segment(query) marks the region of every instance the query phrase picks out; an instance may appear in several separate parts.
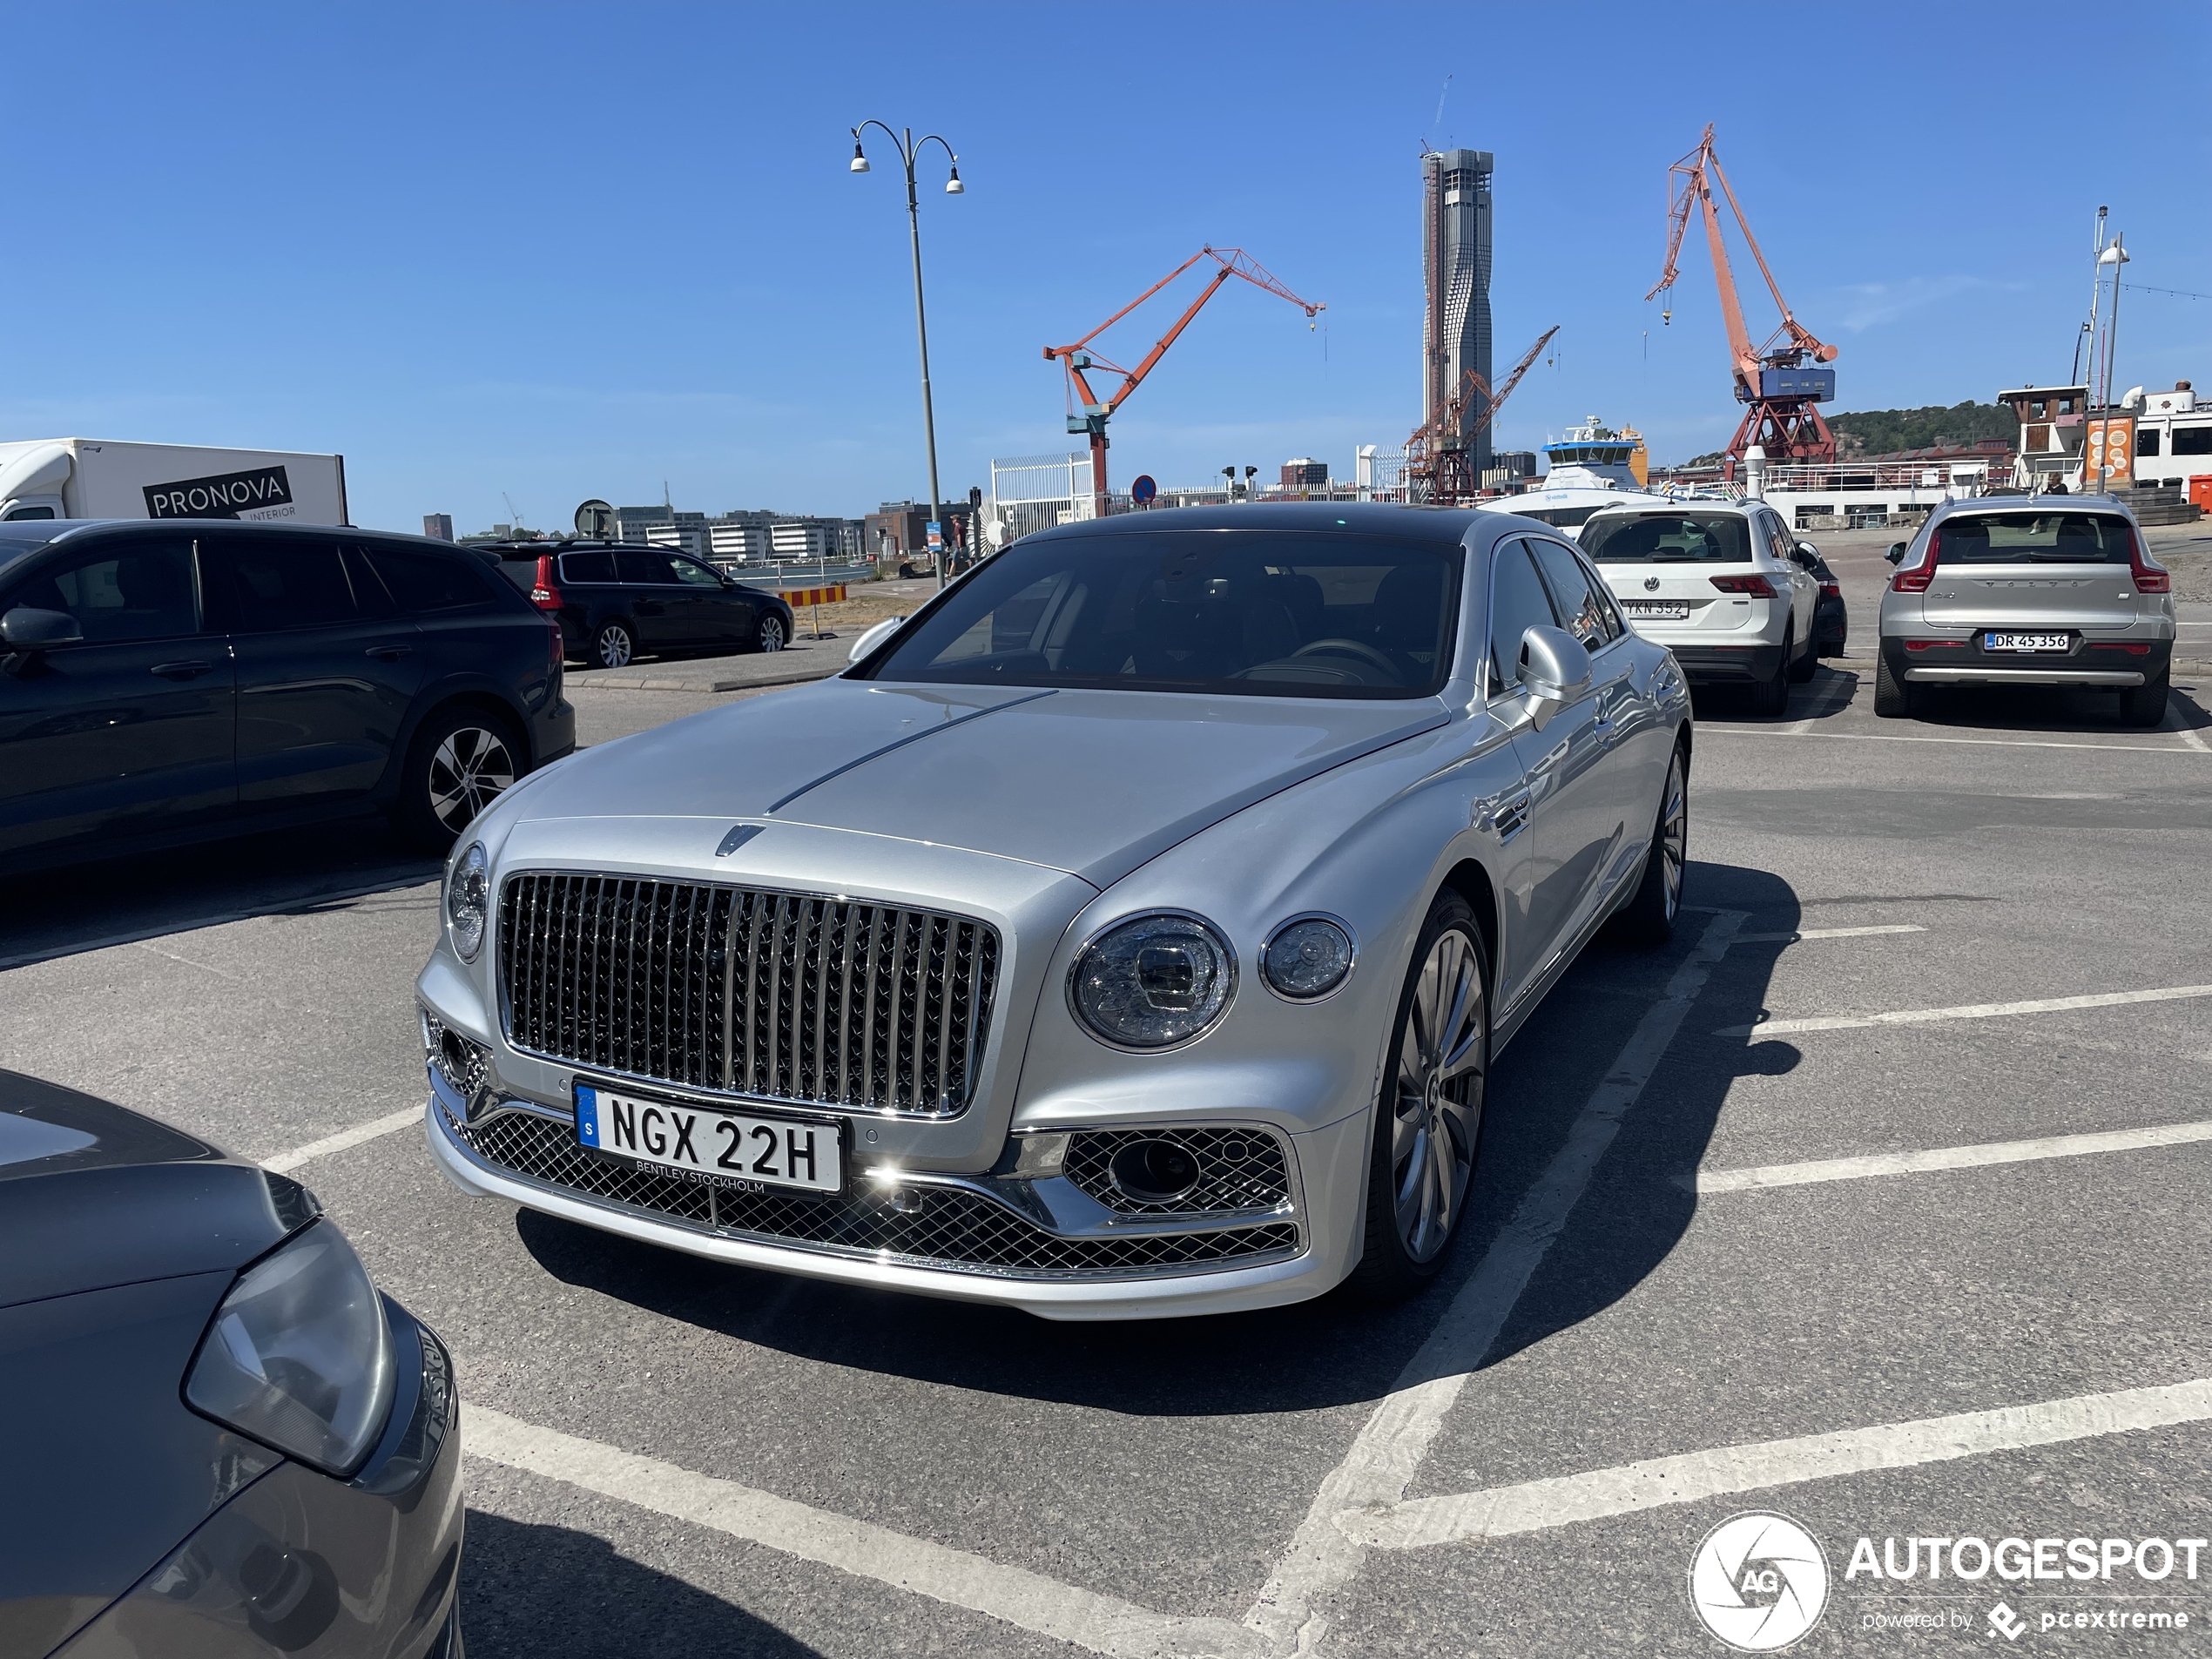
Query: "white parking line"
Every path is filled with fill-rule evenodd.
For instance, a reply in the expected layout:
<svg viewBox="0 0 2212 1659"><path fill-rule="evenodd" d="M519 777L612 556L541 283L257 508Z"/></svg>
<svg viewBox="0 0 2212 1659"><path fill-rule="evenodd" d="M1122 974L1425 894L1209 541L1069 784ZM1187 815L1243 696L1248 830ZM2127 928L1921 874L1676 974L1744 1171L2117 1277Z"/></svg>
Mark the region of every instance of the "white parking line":
<svg viewBox="0 0 2212 1659"><path fill-rule="evenodd" d="M651 1458L527 1423L474 1402L463 1413L463 1446L472 1456L560 1481L661 1514L973 1612L1116 1659L1155 1659L1163 1656L1257 1656L1259 1646L1251 1632L1227 1620L1191 1619L1164 1615L1018 1568Z"/></svg>
<svg viewBox="0 0 2212 1659"><path fill-rule="evenodd" d="M1840 702L1847 704L1858 687L1857 678L1838 675L1826 684L1816 693L1804 716L1783 729L1791 735L1808 735L1814 730L1815 721L1827 713Z"/></svg>
<svg viewBox="0 0 2212 1659"><path fill-rule="evenodd" d="M347 1130L333 1134L260 1162L264 1170L285 1174L315 1158L344 1150L395 1132L421 1121L426 1108L417 1104Z"/></svg>
<svg viewBox="0 0 2212 1659"><path fill-rule="evenodd" d="M1979 746L2017 746L2134 752L2177 756L2192 752L2189 749L2141 744L2080 743L2042 739L1986 739L1892 733L1872 733L1816 731L1797 734L1789 727L1699 722L1696 729L1701 736L1708 732L1747 735L1803 735L1834 740L1896 742ZM2200 743L2195 752L2212 753Z"/></svg>
<svg viewBox="0 0 2212 1659"><path fill-rule="evenodd" d="M2090 1133L1697 1172L1694 1188L1700 1195L1979 1167L2212 1141L2212 1122L2193 1122L2122 1130Z"/></svg>
<svg viewBox="0 0 2212 1659"><path fill-rule="evenodd" d="M1892 924L1802 929L1788 932L1770 932L1740 934L1736 936L1735 943L1793 942L1805 941L1919 933L1927 930L1922 925Z"/></svg>
<svg viewBox="0 0 2212 1659"><path fill-rule="evenodd" d="M2212 1380L2197 1380L1714 1449L1472 1493L1406 1501L1383 1511L1347 1513L1339 1520L1347 1535L1372 1548L1402 1549L1526 1534L1613 1516L1862 1472L1894 1469L2212 1419Z"/></svg>
<svg viewBox="0 0 2212 1659"><path fill-rule="evenodd" d="M1712 1034L1716 1036L1770 1035L1796 1033L2008 1016L2211 997L2212 985L2196 985L1998 1003L1893 1011L1870 1015L1784 1020L1716 1028Z"/></svg>
<svg viewBox="0 0 2212 1659"><path fill-rule="evenodd" d="M1332 1602L1360 1569L1365 1548L1337 1525L1343 1511L1399 1505L1472 1371L1480 1365L1664 1054L1716 965L1727 951L1745 913L1719 912L1648 1011L1570 1129L1564 1144L1534 1184L1439 1322L1361 1430L1343 1461L1325 1478L1305 1517L1244 1622L1277 1653L1312 1654L1325 1636L1333 1611Z"/></svg>

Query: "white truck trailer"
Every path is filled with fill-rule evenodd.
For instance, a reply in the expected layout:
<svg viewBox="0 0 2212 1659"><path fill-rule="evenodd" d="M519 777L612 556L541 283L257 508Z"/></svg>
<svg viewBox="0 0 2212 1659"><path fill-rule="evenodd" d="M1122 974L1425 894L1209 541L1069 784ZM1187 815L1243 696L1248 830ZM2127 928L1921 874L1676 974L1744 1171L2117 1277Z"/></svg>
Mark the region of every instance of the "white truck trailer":
<svg viewBox="0 0 2212 1659"><path fill-rule="evenodd" d="M0 520L174 517L294 521L319 524L348 524L342 455L263 451L64 438L0 443Z"/></svg>

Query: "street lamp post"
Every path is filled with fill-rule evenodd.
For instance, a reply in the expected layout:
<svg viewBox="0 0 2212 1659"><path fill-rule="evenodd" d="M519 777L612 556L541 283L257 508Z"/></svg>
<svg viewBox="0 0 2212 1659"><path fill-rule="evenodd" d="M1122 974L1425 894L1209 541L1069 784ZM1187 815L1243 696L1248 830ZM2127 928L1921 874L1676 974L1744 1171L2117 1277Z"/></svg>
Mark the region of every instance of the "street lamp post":
<svg viewBox="0 0 2212 1659"><path fill-rule="evenodd" d="M918 204L915 170L919 151L931 142L937 142L949 158L950 174L945 193L961 195L965 190L957 171L957 156L940 136L930 133L916 142L909 127L898 133L881 122L871 119L851 130L856 143L849 171L864 174L871 170L861 145L860 133L869 126L880 128L895 145L904 165L909 217L930 496L929 523L939 526L939 547L933 551L939 588L944 587L947 539L943 532L928 359L918 221Z"/></svg>

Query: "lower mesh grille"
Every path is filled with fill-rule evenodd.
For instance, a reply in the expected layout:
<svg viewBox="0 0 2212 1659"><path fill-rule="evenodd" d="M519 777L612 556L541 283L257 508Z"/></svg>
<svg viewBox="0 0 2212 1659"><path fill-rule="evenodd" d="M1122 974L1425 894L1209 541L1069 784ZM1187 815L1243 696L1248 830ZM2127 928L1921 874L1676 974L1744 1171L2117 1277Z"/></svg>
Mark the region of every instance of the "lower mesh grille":
<svg viewBox="0 0 2212 1659"><path fill-rule="evenodd" d="M1264 1130L1222 1127L1078 1131L1071 1136L1062 1167L1067 1178L1108 1209L1130 1215L1208 1214L1275 1209L1290 1200L1289 1177L1282 1145L1274 1136ZM1170 1203L1143 1202L1123 1194L1110 1179L1110 1164L1116 1152L1132 1142L1168 1140L1189 1150L1199 1162L1200 1179L1191 1192Z"/></svg>
<svg viewBox="0 0 2212 1659"><path fill-rule="evenodd" d="M782 1191L752 1192L702 1185L638 1170L577 1146L569 1124L530 1114L509 1111L468 1127L445 1114L448 1130L483 1160L523 1178L717 1235L883 1258L912 1265L1022 1277L1126 1277L1197 1265L1250 1264L1297 1254L1298 1229L1290 1222L1229 1231L1122 1238L1062 1238L1035 1226L989 1199L961 1190L923 1186L907 1190L921 1206L909 1214L860 1195L813 1197Z"/></svg>

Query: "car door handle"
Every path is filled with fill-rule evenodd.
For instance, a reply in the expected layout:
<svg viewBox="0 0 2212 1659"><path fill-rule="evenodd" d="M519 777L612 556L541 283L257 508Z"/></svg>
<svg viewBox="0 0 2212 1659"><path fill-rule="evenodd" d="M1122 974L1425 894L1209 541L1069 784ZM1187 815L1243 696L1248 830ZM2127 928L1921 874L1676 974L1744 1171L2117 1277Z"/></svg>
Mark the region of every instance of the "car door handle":
<svg viewBox="0 0 2212 1659"><path fill-rule="evenodd" d="M211 671L212 664L206 661L188 660L156 665L150 671L152 674L170 680L184 681L192 679Z"/></svg>
<svg viewBox="0 0 2212 1659"><path fill-rule="evenodd" d="M412 647L405 645L380 645L368 648L364 654L370 658L383 662L394 662L412 654Z"/></svg>

